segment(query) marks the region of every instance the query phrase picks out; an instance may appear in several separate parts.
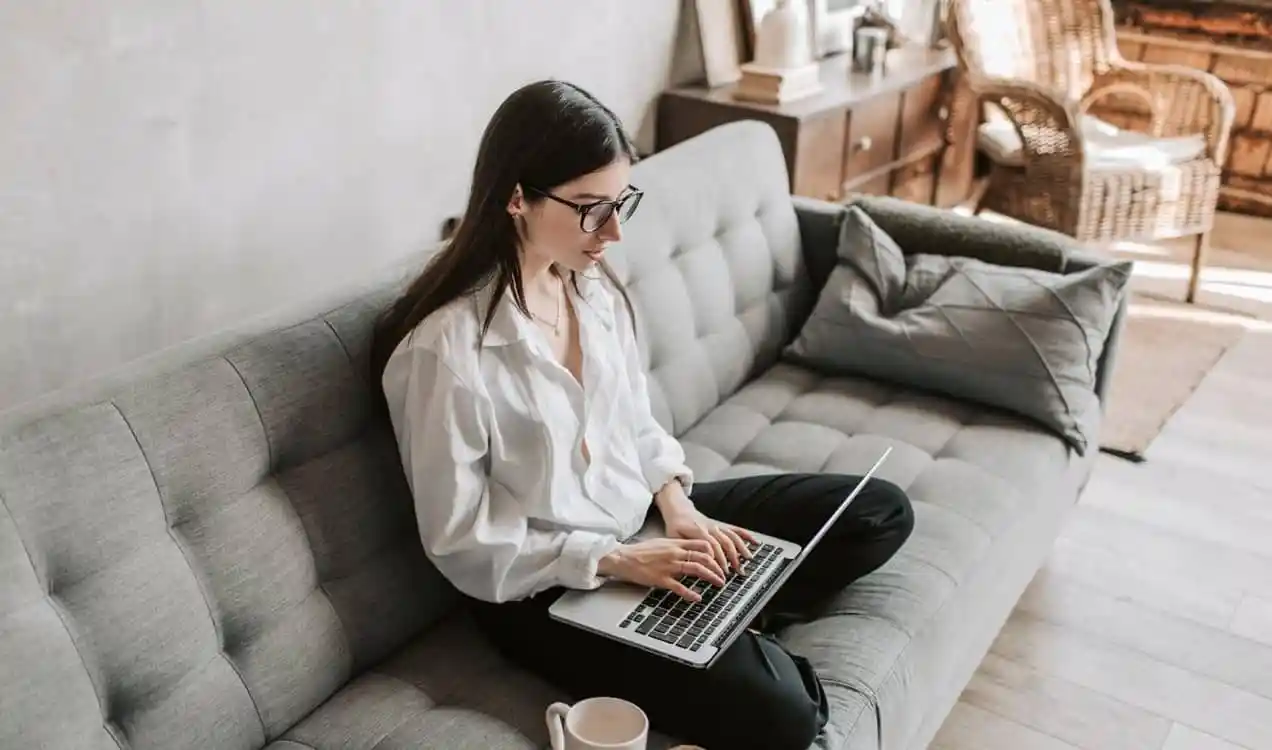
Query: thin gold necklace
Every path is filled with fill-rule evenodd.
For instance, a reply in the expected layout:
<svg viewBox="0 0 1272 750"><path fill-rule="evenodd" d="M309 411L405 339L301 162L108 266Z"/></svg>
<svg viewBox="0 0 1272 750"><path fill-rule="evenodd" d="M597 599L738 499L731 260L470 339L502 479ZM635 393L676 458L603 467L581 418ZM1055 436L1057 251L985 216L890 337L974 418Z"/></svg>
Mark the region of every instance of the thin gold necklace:
<svg viewBox="0 0 1272 750"><path fill-rule="evenodd" d="M550 322L546 319L532 311L533 316L551 327L554 335L559 335L560 331L561 311L562 306L561 302L564 295L563 287L558 294L556 300L556 313L554 321Z"/></svg>

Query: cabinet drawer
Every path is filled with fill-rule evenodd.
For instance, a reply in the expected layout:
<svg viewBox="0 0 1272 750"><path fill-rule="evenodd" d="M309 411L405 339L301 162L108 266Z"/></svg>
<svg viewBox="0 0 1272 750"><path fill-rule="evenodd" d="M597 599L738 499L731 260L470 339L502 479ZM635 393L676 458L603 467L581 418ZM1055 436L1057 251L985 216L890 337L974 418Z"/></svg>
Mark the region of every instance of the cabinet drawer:
<svg viewBox="0 0 1272 750"><path fill-rule="evenodd" d="M801 123L798 131L794 169L793 190L795 194L823 200L836 201L840 199L841 175L840 171L844 156L845 136L845 118L841 112L833 112Z"/></svg>
<svg viewBox="0 0 1272 750"><path fill-rule="evenodd" d="M884 167L896 159L896 140L901 94L885 94L856 106L848 113L848 138L844 151L843 183L847 186L860 185L860 181L871 173Z"/></svg>
<svg viewBox="0 0 1272 750"><path fill-rule="evenodd" d="M891 193L893 197L916 203L929 204L933 202L936 188L937 165L940 159L939 153L912 162L899 168L894 175Z"/></svg>
<svg viewBox="0 0 1272 750"><path fill-rule="evenodd" d="M944 96L945 76L939 74L928 77L904 93L900 127L901 133L899 151L902 157L930 147L944 139L944 132L949 115Z"/></svg>

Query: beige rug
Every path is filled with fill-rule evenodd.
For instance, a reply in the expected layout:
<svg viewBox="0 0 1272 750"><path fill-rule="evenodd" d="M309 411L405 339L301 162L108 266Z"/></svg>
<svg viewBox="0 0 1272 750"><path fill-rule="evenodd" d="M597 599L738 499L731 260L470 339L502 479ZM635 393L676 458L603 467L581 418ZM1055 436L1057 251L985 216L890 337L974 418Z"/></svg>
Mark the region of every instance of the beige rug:
<svg viewBox="0 0 1272 750"><path fill-rule="evenodd" d="M1240 340L1254 319L1243 315L1156 297L1139 292L1132 299L1110 388L1108 410L1102 429L1102 450L1136 460L1143 460L1145 452L1173 414L1183 405L1225 352Z"/></svg>

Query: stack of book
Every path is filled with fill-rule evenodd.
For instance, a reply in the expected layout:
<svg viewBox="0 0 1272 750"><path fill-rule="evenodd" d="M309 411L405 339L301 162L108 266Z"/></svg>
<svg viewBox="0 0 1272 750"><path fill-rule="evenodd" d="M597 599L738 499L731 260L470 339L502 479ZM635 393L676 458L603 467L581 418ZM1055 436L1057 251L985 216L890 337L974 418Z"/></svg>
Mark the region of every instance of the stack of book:
<svg viewBox="0 0 1272 750"><path fill-rule="evenodd" d="M741 76L732 93L735 99L767 103L779 103L812 95L821 91L820 74L820 66L815 63L811 63L795 68L779 69L761 66L754 63L746 63L741 66Z"/></svg>

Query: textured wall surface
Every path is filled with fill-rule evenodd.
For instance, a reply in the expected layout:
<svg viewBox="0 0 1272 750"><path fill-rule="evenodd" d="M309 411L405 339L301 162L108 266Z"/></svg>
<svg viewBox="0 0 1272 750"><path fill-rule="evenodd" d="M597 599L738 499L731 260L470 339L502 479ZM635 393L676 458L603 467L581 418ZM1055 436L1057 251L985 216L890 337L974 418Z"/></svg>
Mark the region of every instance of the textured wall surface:
<svg viewBox="0 0 1272 750"><path fill-rule="evenodd" d="M644 151L652 147L653 102L659 90L683 77L693 27L681 0L532 0L180 0L41 0L0 3L0 410L170 346L345 283L436 239L442 219L460 210L481 128L499 101L516 86L540 77L565 77L593 90L629 124Z"/></svg>

